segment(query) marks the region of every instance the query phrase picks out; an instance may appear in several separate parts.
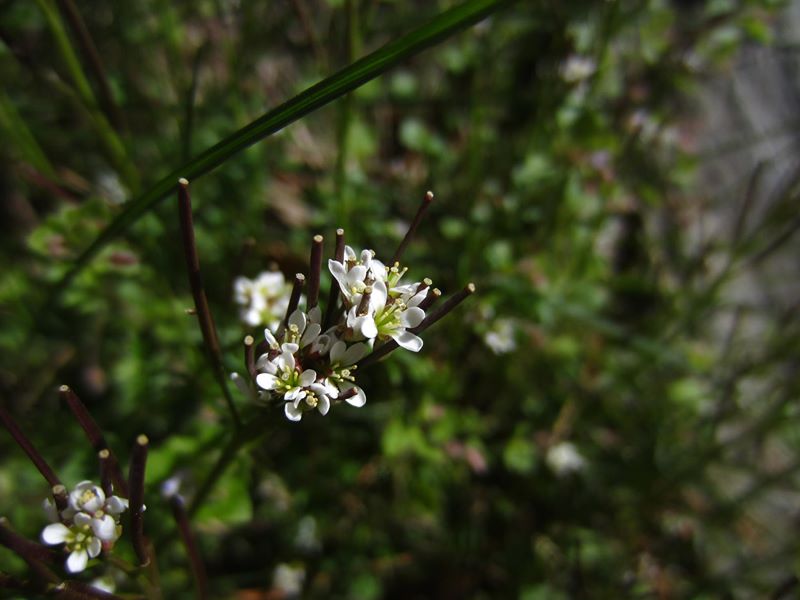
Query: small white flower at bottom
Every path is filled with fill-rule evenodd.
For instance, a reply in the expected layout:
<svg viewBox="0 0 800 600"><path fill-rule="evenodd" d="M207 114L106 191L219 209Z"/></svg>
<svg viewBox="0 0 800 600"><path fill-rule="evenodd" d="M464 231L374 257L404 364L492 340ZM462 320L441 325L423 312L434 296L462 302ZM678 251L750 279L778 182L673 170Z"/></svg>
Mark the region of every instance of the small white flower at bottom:
<svg viewBox="0 0 800 600"><path fill-rule="evenodd" d="M77 573L82 571L86 568L89 558L95 558L100 554L104 541L111 542L115 540L117 536L116 526L113 536L106 538L108 531L104 530L96 531L93 526L92 519L86 513L79 513L75 515L73 525L69 527L61 523L56 523L46 526L42 532L41 537L42 541L49 545L55 545L64 544L69 553L66 563L66 569L71 573Z"/></svg>

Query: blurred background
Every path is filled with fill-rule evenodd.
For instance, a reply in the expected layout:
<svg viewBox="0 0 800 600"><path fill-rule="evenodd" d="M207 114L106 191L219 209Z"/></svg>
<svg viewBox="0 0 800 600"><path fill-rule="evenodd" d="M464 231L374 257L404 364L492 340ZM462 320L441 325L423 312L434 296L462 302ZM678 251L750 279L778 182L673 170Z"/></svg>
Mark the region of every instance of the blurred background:
<svg viewBox="0 0 800 600"><path fill-rule="evenodd" d="M278 410L266 436L239 455L193 523L216 598L521 598L791 598L797 595L800 477L798 193L800 189L800 3L738 0L625 0L562 2L526 0L502 10L250 148L192 183L197 243L228 370L241 372L241 339L261 332L240 322L232 282L274 266L289 275L306 269L310 238L323 233L329 255L336 227L344 227L349 243L389 259L428 188L437 198L404 258L413 281L428 277L448 295L474 280L479 292L427 333L420 354L399 353L358 375L369 402L289 424ZM100 253L47 311L41 310L53 285L130 200L177 166L315 82L458 3L449 0L111 1L0 0L0 387L3 403L68 485L97 476L96 455L58 396L57 387L66 383L79 393L123 461L138 433L151 437L145 527L156 541L166 598L192 597L190 571L158 485L175 474L190 497L229 433L229 422L193 317L174 199L161 203ZM40 507L49 487L4 431L0 436L0 510L20 532L34 540L47 522ZM0 547L0 571L24 577L25 563ZM120 576L104 562L81 577ZM244 396L235 398L247 419L259 412ZM120 579L117 592L136 591Z"/></svg>

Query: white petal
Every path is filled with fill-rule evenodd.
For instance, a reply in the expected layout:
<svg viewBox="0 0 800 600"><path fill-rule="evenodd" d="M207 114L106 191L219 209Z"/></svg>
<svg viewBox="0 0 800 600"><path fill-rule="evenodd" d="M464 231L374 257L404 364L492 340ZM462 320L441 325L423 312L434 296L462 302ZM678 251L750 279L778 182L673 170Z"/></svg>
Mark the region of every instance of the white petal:
<svg viewBox="0 0 800 600"><path fill-rule="evenodd" d="M317 407L319 411L323 416L327 414L330 408L330 399L326 396L321 396L318 403Z"/></svg>
<svg viewBox="0 0 800 600"><path fill-rule="evenodd" d="M372 316L367 315L359 318L360 320L360 331L361 335L368 339L376 338L378 334L378 330Z"/></svg>
<svg viewBox="0 0 800 600"><path fill-rule="evenodd" d="M270 347L270 348L277 349L279 348L279 344L271 331L268 328L264 330L265 341L266 340Z"/></svg>
<svg viewBox="0 0 800 600"><path fill-rule="evenodd" d="M283 399L287 401L295 401L303 398L307 393L299 387L295 387L284 393ZM294 403L297 404L297 402Z"/></svg>
<svg viewBox="0 0 800 600"><path fill-rule="evenodd" d="M405 327L411 327L409 328L417 327L425 317L425 312L421 309L417 307L411 307L401 313L401 324Z"/></svg>
<svg viewBox="0 0 800 600"><path fill-rule="evenodd" d="M67 570L72 573L77 573L83 571L86 567L88 560L88 555L85 549L71 553L68 558L66 564Z"/></svg>
<svg viewBox="0 0 800 600"><path fill-rule="evenodd" d="M46 498L43 502L43 508L47 517L49 521L54 523L59 521L59 514L54 502L51 498Z"/></svg>
<svg viewBox="0 0 800 600"><path fill-rule="evenodd" d="M408 307L416 307L427 297L428 293L431 288L428 287L419 292L413 295L407 303ZM415 287L419 284L415 284L414 283Z"/></svg>
<svg viewBox="0 0 800 600"><path fill-rule="evenodd" d="M370 262L370 270L376 280L385 281L387 274L387 270L384 264L380 261L376 259L372 258Z"/></svg>
<svg viewBox="0 0 800 600"><path fill-rule="evenodd" d="M344 293L349 296L351 295L351 287L355 286L356 284L363 283L367 275L367 267L363 265L356 265L349 270L346 275L347 289Z"/></svg>
<svg viewBox="0 0 800 600"><path fill-rule="evenodd" d="M344 354L341 363L344 366L348 366L357 362L368 353L369 347L362 342L350 346Z"/></svg>
<svg viewBox="0 0 800 600"><path fill-rule="evenodd" d="M346 349L346 345L344 341L338 341L330 348L330 355L331 363L341 363L341 360L345 353Z"/></svg>
<svg viewBox="0 0 800 600"><path fill-rule="evenodd" d="M347 280L347 273L343 264L337 261L330 259L328 263L329 270L338 283L341 291L349 296L349 288Z"/></svg>
<svg viewBox="0 0 800 600"><path fill-rule="evenodd" d="M101 540L96 537L93 537L88 546L88 553L89 557L93 558L97 557L100 553L102 548Z"/></svg>
<svg viewBox="0 0 800 600"><path fill-rule="evenodd" d="M91 517L87 514L83 512L79 512L75 514L73 520L74 524L82 527L88 525L90 525L91 521Z"/></svg>
<svg viewBox="0 0 800 600"><path fill-rule="evenodd" d="M300 421L302 417L302 412L294 406L290 401L285 404L285 414L288 419L292 421Z"/></svg>
<svg viewBox="0 0 800 600"><path fill-rule="evenodd" d="M300 343L300 347L304 347L313 342L318 336L321 330L321 325L317 323L310 323L306 328L301 338Z"/></svg>
<svg viewBox="0 0 800 600"><path fill-rule="evenodd" d="M357 386L353 386L357 394L344 400L349 404L355 407L362 407L366 402L366 397L364 392L361 388Z"/></svg>
<svg viewBox="0 0 800 600"><path fill-rule="evenodd" d="M402 347L413 352L417 352L423 347L423 340L417 336L405 330L398 330L390 336Z"/></svg>
<svg viewBox="0 0 800 600"><path fill-rule="evenodd" d="M322 319L322 315L321 310L319 306L316 306L308 311L308 316L309 322L314 323L321 323Z"/></svg>
<svg viewBox="0 0 800 600"><path fill-rule="evenodd" d="M250 391L249 386L247 381L237 373L230 373L230 378L243 396L250 397Z"/></svg>
<svg viewBox="0 0 800 600"><path fill-rule="evenodd" d="M41 534L41 538L43 542L49 545L54 545L62 543L66 540L66 537L70 531L66 526L61 523L55 523L45 527Z"/></svg>
<svg viewBox="0 0 800 600"><path fill-rule="evenodd" d="M104 541L111 541L115 539L116 535L116 524L113 518L109 515L104 515L102 519L96 518L92 519L92 529L96 537Z"/></svg>
<svg viewBox="0 0 800 600"><path fill-rule="evenodd" d="M278 380L277 376L267 373L261 373L257 375L256 380L257 385L263 389L268 390L272 390L276 387Z"/></svg>
<svg viewBox="0 0 800 600"><path fill-rule="evenodd" d="M298 350L295 344L290 344L296 348L294 350L288 348L289 344L284 344L282 353L278 358L279 362L278 363L280 367L291 369L289 370L294 370L296 364L294 357L294 352Z"/></svg>
<svg viewBox="0 0 800 600"><path fill-rule="evenodd" d="M105 508L106 512L112 515L118 515L125 511L128 507L128 500L117 496L111 496L107 501Z"/></svg>
<svg viewBox="0 0 800 600"><path fill-rule="evenodd" d="M255 364L256 370L261 371L266 371L273 374L277 371L276 366L271 362L268 354L264 352L257 360Z"/></svg>
<svg viewBox="0 0 800 600"><path fill-rule="evenodd" d="M295 325L298 329L298 331L303 332L306 326L306 316L304 312L297 308L290 316L288 320L289 325Z"/></svg>
<svg viewBox="0 0 800 600"><path fill-rule="evenodd" d="M374 310L378 310L386 305L388 294L386 284L382 281L378 280L372 285L373 291L370 300L370 307Z"/></svg>
<svg viewBox="0 0 800 600"><path fill-rule="evenodd" d="M313 383L316 379L317 375L315 371L310 369L308 369L303 371L300 377L299 382L302 387L307 387Z"/></svg>

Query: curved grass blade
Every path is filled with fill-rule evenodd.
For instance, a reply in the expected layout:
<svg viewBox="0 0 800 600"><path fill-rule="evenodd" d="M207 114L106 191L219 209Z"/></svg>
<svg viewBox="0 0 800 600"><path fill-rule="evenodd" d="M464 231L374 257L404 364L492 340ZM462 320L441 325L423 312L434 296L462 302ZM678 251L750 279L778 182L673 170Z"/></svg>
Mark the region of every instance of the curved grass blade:
<svg viewBox="0 0 800 600"><path fill-rule="evenodd" d="M97 254L105 246L128 229L132 224L163 199L175 193L180 176L192 180L214 169L235 154L380 75L401 61L416 54L491 14L515 0L469 0L438 15L422 26L353 63L270 111L168 174L148 190L128 203L124 209L76 260L75 266L55 285L54 297L60 294Z"/></svg>

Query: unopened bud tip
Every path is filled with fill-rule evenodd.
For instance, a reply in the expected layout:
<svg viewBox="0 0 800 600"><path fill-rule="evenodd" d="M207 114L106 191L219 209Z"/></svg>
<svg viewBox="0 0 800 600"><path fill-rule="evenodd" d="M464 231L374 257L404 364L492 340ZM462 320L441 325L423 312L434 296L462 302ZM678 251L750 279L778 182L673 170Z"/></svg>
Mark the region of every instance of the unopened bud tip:
<svg viewBox="0 0 800 600"><path fill-rule="evenodd" d="M189 181L185 178L180 178L179 177L178 182L181 186L185 187L189 185Z"/></svg>
<svg viewBox="0 0 800 600"><path fill-rule="evenodd" d="M147 436L143 434L139 434L141 435L137 436L136 441L138 445L143 446L147 445L149 442L149 440Z"/></svg>

